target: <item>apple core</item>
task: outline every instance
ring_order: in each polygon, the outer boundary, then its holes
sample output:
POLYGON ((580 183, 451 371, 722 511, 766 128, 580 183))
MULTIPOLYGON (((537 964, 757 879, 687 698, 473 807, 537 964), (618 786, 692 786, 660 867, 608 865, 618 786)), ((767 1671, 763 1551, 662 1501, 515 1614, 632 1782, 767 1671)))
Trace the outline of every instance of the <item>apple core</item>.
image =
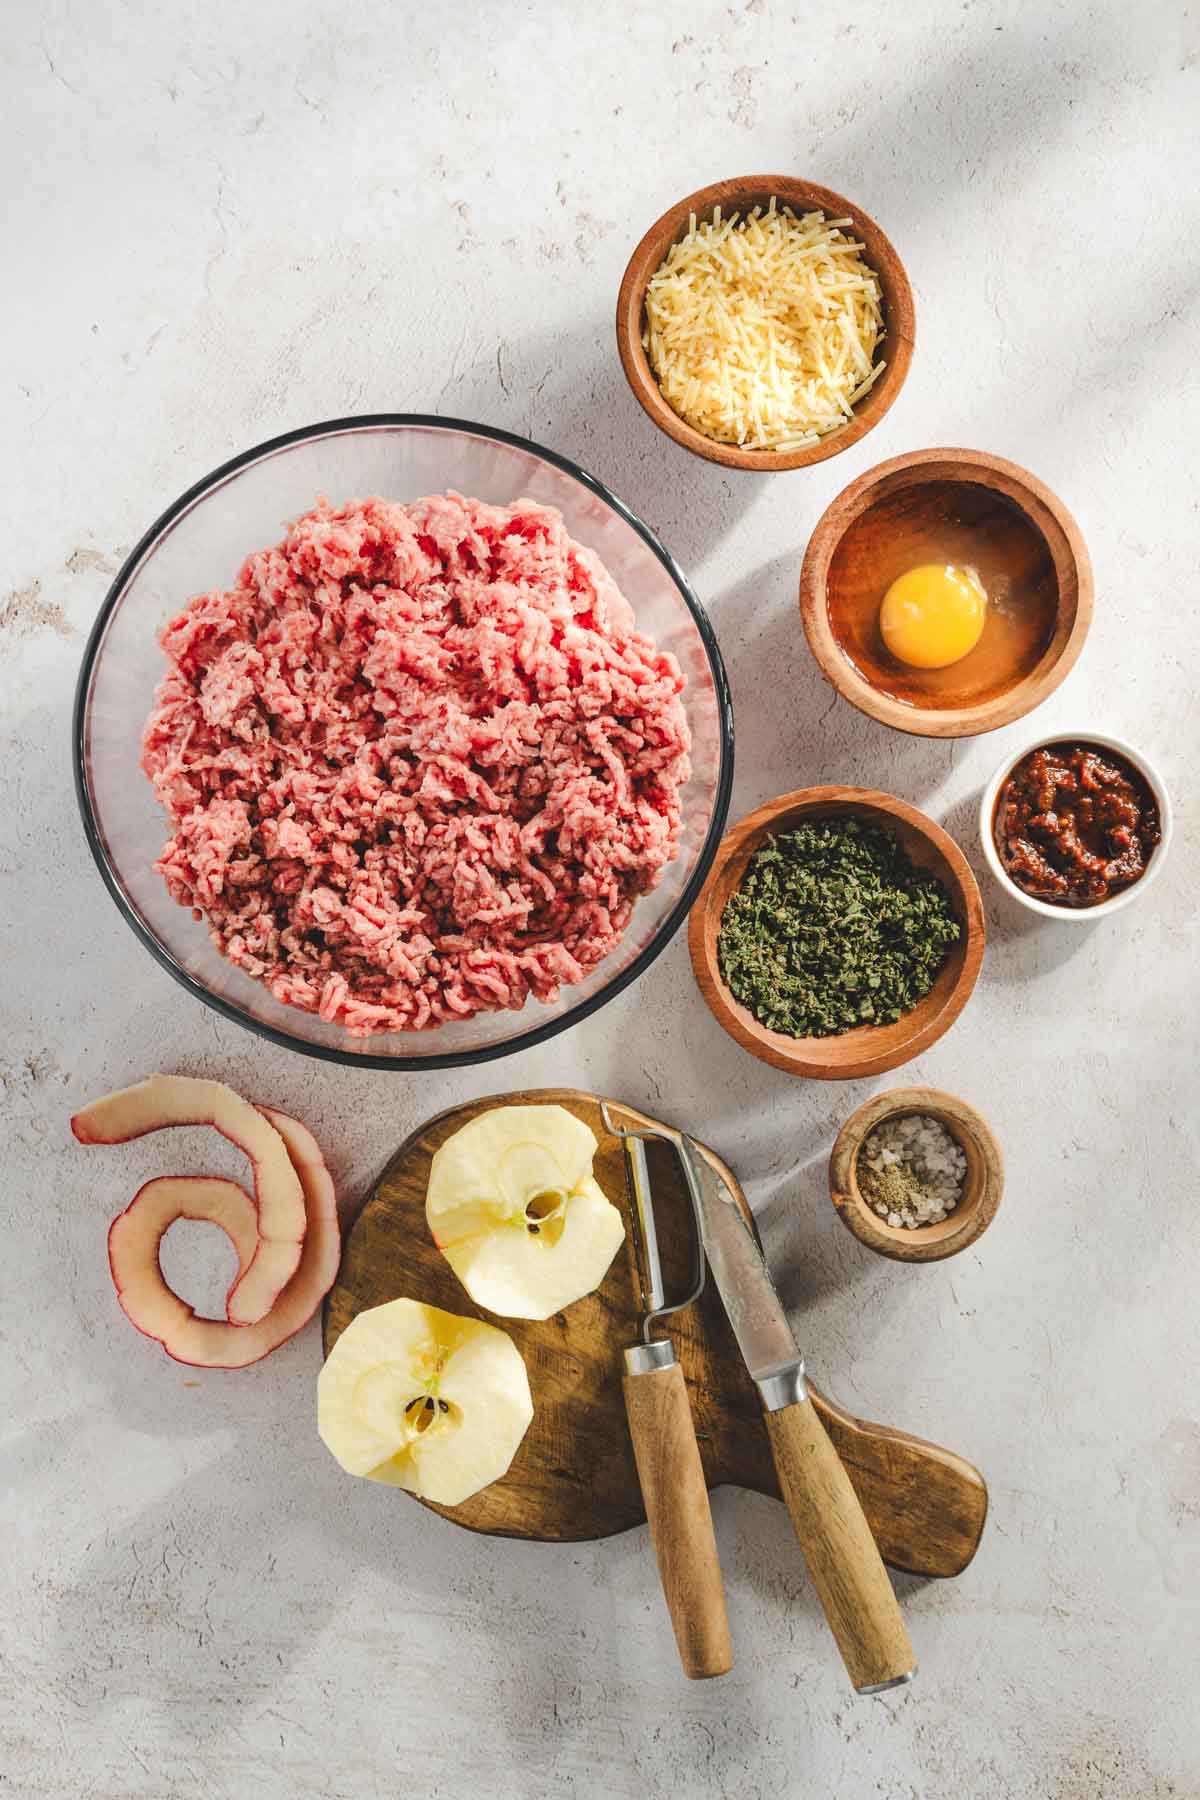
POLYGON ((448 1138, 432 1158, 426 1204, 427 1220, 434 1239, 474 1302, 500 1316, 543 1320, 598 1288, 624 1239, 624 1223, 595 1180, 592 1170, 597 1141, 588 1125, 560 1105, 497 1106, 473 1119, 448 1138))
POLYGON ((348 1473, 405 1489, 440 1504, 456 1505, 505 1473, 534 1415, 526 1368, 512 1340, 497 1327, 405 1297, 359 1313, 338 1339, 318 1378, 318 1427, 323 1441, 348 1473))

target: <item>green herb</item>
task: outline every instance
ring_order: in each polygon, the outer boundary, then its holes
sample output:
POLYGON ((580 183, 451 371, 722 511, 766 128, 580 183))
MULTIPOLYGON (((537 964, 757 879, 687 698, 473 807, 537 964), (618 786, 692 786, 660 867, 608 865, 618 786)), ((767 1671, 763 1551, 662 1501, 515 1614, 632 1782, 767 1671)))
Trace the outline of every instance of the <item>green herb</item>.
POLYGON ((850 817, 833 817, 804 823, 767 841, 750 859, 741 885, 725 906, 718 939, 720 973, 733 995, 769 1028, 797 1038, 834 1036, 860 1025, 893 1023, 927 995, 960 931, 944 886, 932 875, 917 869, 893 834, 850 817))

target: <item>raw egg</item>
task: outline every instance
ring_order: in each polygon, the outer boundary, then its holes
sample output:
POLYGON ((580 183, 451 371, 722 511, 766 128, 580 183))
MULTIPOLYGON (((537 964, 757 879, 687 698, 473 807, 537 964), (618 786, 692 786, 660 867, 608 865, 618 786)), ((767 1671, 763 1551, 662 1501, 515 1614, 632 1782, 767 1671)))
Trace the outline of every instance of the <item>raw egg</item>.
POLYGON ((940 669, 958 662, 977 645, 984 628, 988 597, 975 570, 961 565, 922 564, 909 570, 895 580, 887 590, 879 614, 880 631, 889 653, 903 664, 920 669, 940 669))

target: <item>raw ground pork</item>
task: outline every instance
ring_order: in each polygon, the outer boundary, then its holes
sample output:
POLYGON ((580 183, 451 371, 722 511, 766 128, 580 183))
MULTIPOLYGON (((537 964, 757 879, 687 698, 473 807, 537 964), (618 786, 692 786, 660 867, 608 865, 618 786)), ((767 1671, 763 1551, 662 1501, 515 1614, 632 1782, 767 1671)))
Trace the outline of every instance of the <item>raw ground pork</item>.
POLYGON ((173 898, 205 917, 217 948, 283 1000, 359 1034, 411 1030, 556 995, 561 984, 578 982, 619 943, 637 896, 654 886, 677 847, 680 787, 690 772, 679 666, 635 629, 632 611, 597 558, 568 537, 558 513, 526 500, 504 509, 449 494, 402 505, 376 499, 317 508, 293 524, 282 544, 248 558, 233 588, 196 596, 160 635, 170 666, 143 734, 143 766, 174 828, 157 865, 173 898))

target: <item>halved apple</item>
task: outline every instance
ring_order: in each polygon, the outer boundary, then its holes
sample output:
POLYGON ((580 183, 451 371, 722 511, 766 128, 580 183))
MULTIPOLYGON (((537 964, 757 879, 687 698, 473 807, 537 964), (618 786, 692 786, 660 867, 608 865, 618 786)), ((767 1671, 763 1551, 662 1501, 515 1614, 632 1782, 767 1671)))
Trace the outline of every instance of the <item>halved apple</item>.
POLYGON ((245 1153, 253 1165, 258 1240, 249 1264, 239 1274, 228 1297, 227 1316, 232 1325, 249 1326, 264 1318, 298 1269, 306 1227, 304 1191, 284 1141, 269 1116, 249 1104, 225 1084, 211 1080, 158 1074, 89 1104, 70 1120, 75 1137, 85 1145, 122 1143, 160 1129, 186 1125, 211 1125, 245 1153))
POLYGON ((499 1316, 544 1320, 599 1286, 624 1238, 623 1217, 607 1199, 591 1173, 598 1142, 589 1127, 560 1105, 498 1106, 468 1122, 448 1139, 432 1158, 426 1205, 429 1230, 473 1301, 499 1316))
POLYGON ((235 1183, 212 1177, 168 1176, 147 1182, 109 1229, 109 1264, 123 1311, 140 1332, 159 1342, 174 1360, 196 1366, 228 1369, 245 1367, 263 1358, 296 1333, 312 1315, 336 1277, 340 1252, 340 1235, 334 1186, 314 1137, 299 1122, 270 1108, 260 1109, 280 1137, 304 1191, 307 1225, 299 1267, 264 1318, 249 1326, 201 1317, 167 1284, 160 1267, 159 1248, 164 1233, 177 1218, 203 1219, 222 1228, 239 1256, 239 1273, 248 1266, 258 1243, 258 1211, 250 1196, 235 1183))
POLYGON ((359 1313, 338 1338, 318 1378, 318 1429, 325 1444, 348 1473, 400 1487, 447 1507, 459 1504, 506 1472, 534 1414, 525 1364, 510 1337, 496 1327, 408 1298, 401 1298, 359 1313))

